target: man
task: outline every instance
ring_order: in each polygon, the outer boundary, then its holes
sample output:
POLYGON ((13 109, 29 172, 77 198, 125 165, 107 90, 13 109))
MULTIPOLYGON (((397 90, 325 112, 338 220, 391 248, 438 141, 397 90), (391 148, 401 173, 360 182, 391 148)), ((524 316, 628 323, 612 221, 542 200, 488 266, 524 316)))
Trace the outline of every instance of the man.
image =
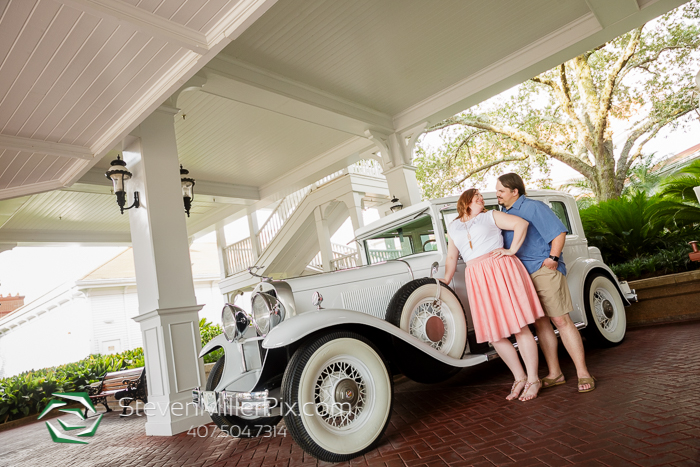
MULTIPOLYGON (((595 389, 595 381, 587 369, 582 341, 578 331, 569 315, 573 307, 566 279, 566 268, 562 253, 568 231, 556 215, 545 203, 527 198, 524 183, 520 176, 512 172, 499 177, 496 186, 498 203, 505 208, 505 212, 521 217, 530 223, 525 240, 516 255, 522 262, 530 275, 546 315, 535 322, 538 339, 550 372, 542 381, 542 389, 566 383, 560 367, 557 353, 558 343, 551 322, 557 327, 565 347, 576 366, 579 392, 588 392, 595 389)), ((503 231, 504 247, 509 248, 513 239, 513 231, 503 231)))

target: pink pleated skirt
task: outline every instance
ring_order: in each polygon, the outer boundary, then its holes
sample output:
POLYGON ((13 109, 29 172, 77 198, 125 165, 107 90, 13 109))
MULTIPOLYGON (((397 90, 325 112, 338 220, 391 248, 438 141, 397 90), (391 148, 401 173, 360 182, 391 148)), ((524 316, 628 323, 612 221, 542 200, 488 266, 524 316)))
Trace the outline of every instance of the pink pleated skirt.
POLYGON ((491 257, 489 253, 468 262, 465 272, 465 277, 468 299, 474 324, 477 342, 494 342, 518 332, 522 327, 545 315, 529 274, 519 259, 514 256, 491 257))

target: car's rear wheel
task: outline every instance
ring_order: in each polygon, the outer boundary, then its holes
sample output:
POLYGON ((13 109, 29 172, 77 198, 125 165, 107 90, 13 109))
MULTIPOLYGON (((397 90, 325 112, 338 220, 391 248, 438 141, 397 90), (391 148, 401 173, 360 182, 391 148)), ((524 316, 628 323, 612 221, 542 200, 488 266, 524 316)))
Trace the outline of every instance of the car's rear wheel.
POLYGON ((583 333, 587 340, 597 345, 604 346, 612 346, 620 344, 626 335, 626 315, 623 302, 617 289, 611 280, 605 275, 601 273, 592 273, 586 279, 584 290, 584 303, 588 324, 583 333))
POLYGON ((315 338, 301 346, 293 355, 284 373, 282 384, 285 423, 294 440, 307 452, 319 459, 329 462, 343 462, 358 456, 372 449, 384 433, 391 414, 393 391, 393 384, 390 372, 382 356, 370 341, 356 333, 336 331, 315 338))
MULTIPOLYGON (((235 437, 244 438, 255 437, 262 433, 271 433, 273 427, 277 425, 283 417, 277 416, 258 418, 252 418, 248 419, 233 415, 228 415, 210 414, 213 422, 224 432, 235 437)), ((207 379, 206 390, 211 391, 215 390, 221 379, 225 364, 225 354, 216 362, 207 379)))

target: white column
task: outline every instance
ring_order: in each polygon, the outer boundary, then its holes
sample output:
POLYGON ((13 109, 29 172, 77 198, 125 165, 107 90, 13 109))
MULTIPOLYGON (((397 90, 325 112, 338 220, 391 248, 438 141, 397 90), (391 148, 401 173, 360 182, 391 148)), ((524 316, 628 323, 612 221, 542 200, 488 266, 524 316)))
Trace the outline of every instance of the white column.
POLYGON ((259 230, 257 215, 255 211, 253 212, 248 212, 247 216, 248 224, 250 235, 252 250, 254 261, 256 263, 260 255, 261 251, 260 244, 258 236, 259 230))
POLYGON ((316 222, 316 229, 320 248, 323 270, 327 272, 331 270, 332 250, 331 246, 330 233, 327 221, 323 215, 323 206, 317 206, 314 210, 314 214, 316 222))
POLYGON ((410 165, 403 165, 384 171, 383 173, 387 180, 388 187, 391 194, 396 196, 399 200, 401 204, 405 207, 421 202, 421 197, 415 172, 416 168, 410 165))
POLYGON ((135 320, 140 323, 144 347, 149 403, 147 412, 146 435, 169 436, 208 422, 211 418, 195 411, 191 403, 191 389, 205 385, 203 362, 198 356, 201 346, 198 311, 203 307, 196 304, 181 190, 177 148, 173 121, 178 109, 161 107, 145 120, 123 143, 123 155, 133 176, 128 188, 129 195, 139 190, 141 207, 129 211, 130 226, 136 273, 139 313, 135 320))
MULTIPOLYGON (((362 207, 362 197, 358 192, 353 192, 346 196, 345 201, 344 201, 348 208, 353 230, 353 236, 357 230, 364 226, 363 212, 362 207)), ((361 243, 356 241, 355 243, 359 256, 359 264, 366 264, 366 260, 361 243)))
POLYGON ((219 259, 220 275, 221 279, 225 279, 228 273, 226 265, 225 256, 226 254, 225 249, 227 245, 225 235, 224 226, 223 222, 219 222, 215 224, 218 259, 219 259))

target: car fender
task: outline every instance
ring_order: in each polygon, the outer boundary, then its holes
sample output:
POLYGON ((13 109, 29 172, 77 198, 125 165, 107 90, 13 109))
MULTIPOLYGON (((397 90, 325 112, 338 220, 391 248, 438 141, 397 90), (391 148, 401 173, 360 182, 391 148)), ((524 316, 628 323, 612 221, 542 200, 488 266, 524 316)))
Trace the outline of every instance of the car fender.
POLYGON ((228 343, 230 344, 223 333, 218 335, 212 339, 204 346, 202 348, 199 354, 200 359, 201 358, 219 348, 223 348, 226 349, 228 343))
POLYGON ((322 309, 320 310, 301 313, 292 319, 286 320, 278 325, 269 332, 263 341, 262 346, 268 349, 284 348, 291 345, 316 332, 331 328, 352 325, 365 327, 380 331, 388 337, 397 337, 435 359, 443 363, 457 367, 465 367, 487 361, 488 357, 484 354, 469 355, 461 359, 456 359, 443 354, 432 347, 399 328, 388 322, 367 314, 355 311, 342 309, 322 309))
POLYGON ((615 286, 625 306, 630 306, 630 303, 622 291, 616 276, 610 268, 606 264, 599 260, 594 258, 578 258, 567 269, 567 281, 571 294, 574 309, 581 317, 584 323, 588 325, 584 305, 585 282, 589 274, 600 271, 609 277, 615 286))
POLYGON ((257 347, 257 339, 249 339, 238 342, 229 342, 223 333, 210 340, 204 347, 199 354, 200 358, 213 351, 223 347, 225 356, 224 367, 221 378, 217 386, 214 390, 219 391, 223 390, 234 391, 250 391, 256 384, 261 372, 262 363, 259 358, 255 358, 254 348, 257 347), (244 357, 241 351, 245 346, 251 347, 244 357), (250 365, 251 363, 258 368, 248 369, 244 365, 250 365))

